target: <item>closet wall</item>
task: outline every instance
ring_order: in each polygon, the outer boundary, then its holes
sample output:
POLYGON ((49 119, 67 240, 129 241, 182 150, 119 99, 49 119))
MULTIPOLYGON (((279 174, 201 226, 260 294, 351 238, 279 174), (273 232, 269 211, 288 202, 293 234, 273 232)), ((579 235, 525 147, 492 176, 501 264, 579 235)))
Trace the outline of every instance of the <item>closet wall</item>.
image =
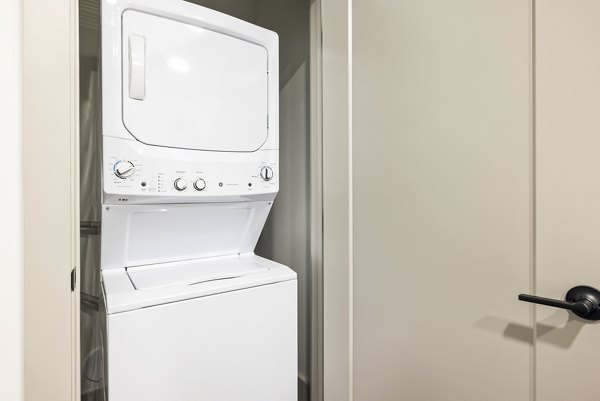
POLYGON ((257 254, 272 259, 289 266, 298 273, 299 367, 300 385, 308 384, 310 375, 311 270, 310 249, 310 166, 309 141, 310 134, 309 75, 309 2, 305 0, 257 0, 256 24, 279 33, 280 42, 280 190, 256 250, 257 254))
POLYGON ((106 397, 103 380, 104 376, 103 341, 101 328, 102 316, 100 301, 102 297, 100 286, 100 243, 101 215, 100 211, 101 195, 101 181, 100 177, 101 165, 101 127, 99 59, 100 39, 100 3, 95 0, 81 0, 79 5, 80 11, 80 178, 80 246, 81 274, 80 287, 81 301, 80 305, 81 367, 81 401, 105 401, 106 397))

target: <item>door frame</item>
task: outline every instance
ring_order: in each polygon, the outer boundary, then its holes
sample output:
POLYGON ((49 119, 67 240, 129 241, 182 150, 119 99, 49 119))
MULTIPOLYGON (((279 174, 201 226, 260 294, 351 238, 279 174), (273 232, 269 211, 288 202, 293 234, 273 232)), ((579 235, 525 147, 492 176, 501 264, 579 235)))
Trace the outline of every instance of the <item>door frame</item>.
POLYGON ((0 365, 0 399, 22 400, 23 396, 23 266, 23 229, 22 133, 22 9, 20 0, 6 1, 0 19, 0 48, 5 57, 0 68, 0 106, 3 112, 0 124, 2 135, 1 157, 6 167, 0 173, 0 179, 7 190, 3 193, 0 214, 2 225, 0 229, 0 254, 2 258, 2 264, 0 268, 0 315, 2 319, 0 334, 0 354, 2 358, 0 365))
POLYGON ((310 7, 310 147, 310 220, 311 280, 311 303, 310 378, 310 399, 314 401, 323 401, 323 212, 323 139, 322 130, 323 126, 322 113, 322 71, 323 67, 322 56, 322 0, 311 0, 310 7))
POLYGON ((79 276, 79 147, 78 4, 76 0, 65 0, 50 2, 42 0, 25 0, 22 5, 23 29, 23 64, 22 68, 23 124, 24 252, 24 400, 79 400, 79 291, 77 286, 72 290, 72 280, 79 276))
MULTIPOLYGON (((25 400, 51 399, 80 400, 80 379, 79 286, 72 291, 70 285, 72 269, 79 278, 79 19, 78 0, 66 0, 50 3, 43 0, 25 0, 22 9, 23 38, 22 45, 23 140, 24 230, 24 388, 25 400)), ((351 240, 351 62, 351 3, 346 0, 311 0, 310 12, 311 94, 311 259, 312 263, 311 400, 349 400, 351 396, 352 307, 351 240)))
POLYGON ((323 396, 326 401, 348 401, 353 399, 353 271, 352 178, 352 0, 331 0, 322 2, 321 12, 322 36, 322 77, 321 81, 322 105, 322 203, 323 257, 322 282, 323 322, 322 326, 323 396))

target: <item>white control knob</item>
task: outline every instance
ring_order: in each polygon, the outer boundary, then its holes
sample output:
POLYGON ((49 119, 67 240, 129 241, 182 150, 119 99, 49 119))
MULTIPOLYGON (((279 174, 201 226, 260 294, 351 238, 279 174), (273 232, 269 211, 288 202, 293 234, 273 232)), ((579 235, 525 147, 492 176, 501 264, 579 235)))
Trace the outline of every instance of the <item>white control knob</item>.
POLYGON ((265 166, 261 168, 260 173, 261 178, 265 181, 269 181, 273 178, 274 174, 272 169, 270 168, 272 167, 265 166))
POLYGON ((187 187, 187 183, 184 178, 179 178, 175 180, 174 185, 175 189, 179 191, 182 191, 186 189, 187 187))
POLYGON ((205 189, 206 187, 206 182, 202 179, 200 178, 196 180, 193 185, 194 187, 197 191, 201 191, 205 189))
POLYGON ((125 179, 131 177, 135 172, 135 166, 131 162, 123 160, 116 162, 113 167, 113 171, 116 176, 121 179, 125 179))

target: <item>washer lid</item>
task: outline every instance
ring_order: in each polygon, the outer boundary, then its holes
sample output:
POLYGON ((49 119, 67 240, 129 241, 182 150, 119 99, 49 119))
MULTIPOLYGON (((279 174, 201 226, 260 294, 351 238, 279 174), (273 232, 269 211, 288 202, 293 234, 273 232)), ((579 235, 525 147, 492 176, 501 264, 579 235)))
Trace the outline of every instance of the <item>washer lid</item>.
POLYGON ((122 15, 122 80, 123 122, 127 130, 139 141, 151 145, 199 150, 245 152, 258 150, 268 138, 268 92, 267 49, 256 44, 201 27, 128 9, 122 15))
POLYGON ((296 273, 284 265, 262 258, 251 253, 241 255, 181 262, 159 264, 133 268, 110 269, 102 271, 102 282, 107 314, 124 312, 159 305, 216 295, 228 292, 249 289, 255 287, 296 280, 296 273))
POLYGON ((194 260, 159 264, 161 265, 140 266, 126 269, 129 277, 136 290, 141 290, 173 286, 194 285, 214 281, 232 279, 266 271, 270 268, 268 264, 262 263, 256 258, 241 258, 237 255, 228 257, 194 260))

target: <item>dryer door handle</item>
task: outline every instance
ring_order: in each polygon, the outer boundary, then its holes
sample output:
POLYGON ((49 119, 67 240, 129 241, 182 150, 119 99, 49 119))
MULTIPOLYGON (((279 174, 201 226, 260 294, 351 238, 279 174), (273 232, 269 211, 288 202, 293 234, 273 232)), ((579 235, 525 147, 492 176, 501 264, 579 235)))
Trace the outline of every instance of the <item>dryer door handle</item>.
POLYGON ((145 37, 143 36, 131 34, 129 37, 129 97, 138 100, 144 100, 145 96, 146 77, 145 70, 145 37))

